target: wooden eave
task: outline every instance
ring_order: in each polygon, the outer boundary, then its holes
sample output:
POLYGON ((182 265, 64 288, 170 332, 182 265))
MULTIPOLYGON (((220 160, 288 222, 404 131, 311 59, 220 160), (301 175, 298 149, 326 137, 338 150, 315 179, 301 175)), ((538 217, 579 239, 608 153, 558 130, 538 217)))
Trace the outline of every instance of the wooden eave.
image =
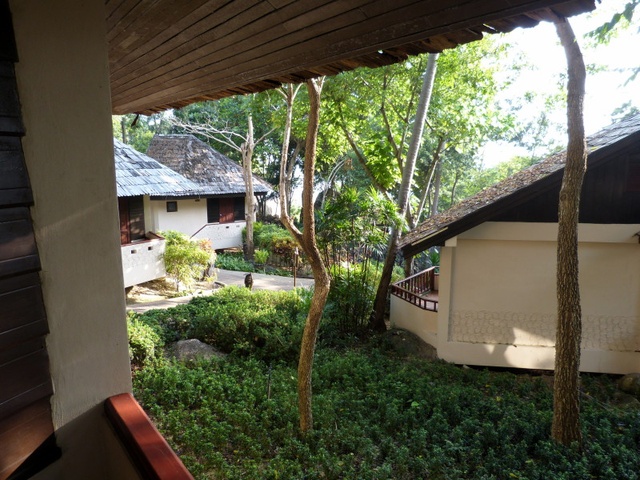
POLYGON ((485 33, 507 32, 519 27, 531 27, 556 15, 567 17, 595 9, 594 0, 444 0, 439 2, 422 0, 157 0, 106 0, 106 9, 113 112, 149 114, 171 108, 179 108, 194 102, 273 89, 284 83, 297 83, 323 75, 332 75, 359 67, 377 67, 403 61, 409 56, 429 52, 437 52, 482 38, 485 33))
MULTIPOLYGON (((418 232, 411 232, 399 241, 399 247, 405 257, 413 256, 431 247, 444 245, 445 241, 463 233, 485 222, 489 221, 514 208, 524 204, 534 198, 543 195, 550 190, 560 186, 564 171, 564 167, 525 187, 471 212, 450 223, 443 223, 430 230, 416 234, 418 232)), ((590 151, 588 157, 588 171, 592 171, 605 163, 614 159, 619 155, 632 148, 640 142, 640 130, 614 143, 590 151)))

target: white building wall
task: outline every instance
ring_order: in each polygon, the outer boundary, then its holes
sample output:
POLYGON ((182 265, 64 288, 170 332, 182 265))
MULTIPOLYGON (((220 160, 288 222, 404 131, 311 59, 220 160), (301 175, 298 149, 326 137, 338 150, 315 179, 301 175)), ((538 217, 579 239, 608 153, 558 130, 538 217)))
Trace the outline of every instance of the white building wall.
MULTIPOLYGON (((554 369, 557 308, 556 291, 556 246, 557 224, 488 222, 448 241, 441 251, 438 327, 436 342, 439 357, 454 363, 542 369, 554 369)), ((583 318, 583 331, 581 371, 624 373, 640 370, 640 247, 636 234, 640 229, 640 225, 583 225, 579 229, 580 286, 583 318)), ((408 329, 424 337, 421 331, 430 328, 422 320, 408 329)), ((408 318, 411 314, 403 311, 402 318, 408 318)))
POLYGON ((165 249, 165 239, 153 239, 131 244, 123 245, 121 249, 124 283, 125 288, 131 286, 167 276, 163 257, 165 249))
POLYGON ((154 200, 145 197, 145 213, 149 210, 148 220, 146 226, 148 231, 159 232, 169 230, 176 230, 196 239, 201 239, 205 238, 211 240, 213 249, 242 248, 242 231, 246 224, 245 220, 221 224, 217 223, 207 224, 207 206, 206 199, 197 200, 193 199, 177 200, 178 212, 166 212, 166 201, 154 200))

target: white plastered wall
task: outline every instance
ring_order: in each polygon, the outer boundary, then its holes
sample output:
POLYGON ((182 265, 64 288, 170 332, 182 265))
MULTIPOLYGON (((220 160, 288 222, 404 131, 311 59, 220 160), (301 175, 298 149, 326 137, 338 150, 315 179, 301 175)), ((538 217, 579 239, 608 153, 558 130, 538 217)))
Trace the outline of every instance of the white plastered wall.
POLYGON ((242 221, 220 224, 207 224, 207 204, 206 199, 197 200, 191 199, 177 200, 178 212, 167 212, 166 201, 154 200, 145 197, 145 215, 148 207, 150 222, 147 222, 147 230, 157 231, 176 230, 196 239, 206 238, 211 240, 213 249, 242 248, 242 230, 247 223, 242 221))
MULTIPOLYGON (((556 246, 557 226, 553 224, 509 223, 487 222, 447 242, 441 253, 441 272, 438 353, 441 358, 458 363, 548 369, 553 369, 556 313, 556 246)), ((640 225, 580 225, 579 236, 580 276, 583 319, 582 370, 622 373, 640 370, 640 318, 640 246, 634 234, 640 230, 640 225)))
POLYGON ((71 0, 10 0, 19 57, 16 73, 26 132, 23 143, 35 204, 31 211, 42 265, 41 278, 50 331, 47 341, 54 392, 51 402, 57 441, 62 451, 62 458, 36 477, 45 479, 110 478, 136 478, 104 418, 103 403, 109 396, 131 390, 115 184, 104 2, 71 0))

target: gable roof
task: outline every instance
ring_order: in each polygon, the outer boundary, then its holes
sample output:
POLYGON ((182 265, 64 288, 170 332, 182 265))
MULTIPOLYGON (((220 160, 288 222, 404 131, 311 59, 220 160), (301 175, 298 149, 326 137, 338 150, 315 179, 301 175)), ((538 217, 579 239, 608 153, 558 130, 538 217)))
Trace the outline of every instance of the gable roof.
POLYGON ((451 0, 444 2, 424 0, 258 0, 236 1, 202 0, 179 1, 171 0, 107 0, 105 7, 113 113, 152 113, 171 108, 179 108, 194 102, 276 88, 283 83, 300 83, 309 78, 335 74, 362 66, 377 67, 403 61, 409 56, 429 52, 437 52, 483 38, 483 34, 508 32, 518 27, 531 27, 556 15, 568 17, 595 9, 595 0, 451 0))
MULTIPOLYGON (((405 256, 411 256, 436 245, 441 245, 447 240, 484 222, 491 220, 507 210, 518 206, 560 184, 566 160, 566 151, 553 155, 462 201, 446 211, 433 216, 402 237, 398 245, 405 256)), ((587 138, 588 158, 588 168, 591 169, 611 157, 612 153, 640 140, 640 114, 628 117, 603 129, 599 132, 587 138)))
POLYGON ((159 196, 157 195, 170 196, 193 195, 200 187, 196 183, 191 181, 155 160, 114 138, 114 154, 116 174, 117 193, 118 197, 126 197, 144 195, 159 196))
MULTIPOLYGON (((204 142, 190 134, 174 134, 172 135, 155 135, 150 143, 147 154, 199 185, 199 191, 204 195, 219 195, 242 194, 246 191, 242 167, 204 142)), ((254 184, 254 194, 259 195, 267 194, 273 190, 269 184, 253 174, 254 184)))

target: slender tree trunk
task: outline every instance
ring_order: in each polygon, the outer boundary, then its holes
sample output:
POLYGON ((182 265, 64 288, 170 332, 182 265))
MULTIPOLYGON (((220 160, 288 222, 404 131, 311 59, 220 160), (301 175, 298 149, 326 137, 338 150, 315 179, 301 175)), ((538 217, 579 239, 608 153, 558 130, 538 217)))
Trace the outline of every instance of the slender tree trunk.
POLYGON ((436 150, 433 156, 433 164, 430 170, 429 179, 423 191, 415 217, 414 221, 414 225, 410 226, 413 228, 420 223, 420 218, 422 215, 431 186, 435 171, 437 166, 440 161, 440 155, 445 143, 445 140, 442 136, 439 140, 436 150))
POLYGON ((255 251, 253 233, 254 219, 255 201, 253 185, 252 164, 252 158, 255 146, 254 139, 252 118, 250 114, 248 117, 248 131, 246 140, 241 147, 243 173, 246 191, 245 198, 246 239, 245 260, 253 263, 255 251))
POLYGON ((441 182, 441 162, 439 162, 436 165, 434 183, 434 192, 433 201, 430 214, 433 215, 437 215, 439 207, 439 203, 441 182))
MULTIPOLYGON (((281 220, 285 226, 299 242, 310 263, 314 278, 314 291, 309 312, 306 321, 301 346, 298 369, 298 396, 300 423, 300 429, 304 434, 313 428, 312 404, 312 386, 311 382, 313 361, 318 331, 323 311, 330 288, 330 279, 320 254, 316 241, 313 196, 313 192, 320 107, 320 99, 323 82, 322 78, 307 81, 307 86, 310 102, 310 108, 305 153, 303 189, 303 230, 302 234, 295 226, 288 213, 284 208, 286 201, 281 200, 281 220)), ((285 186, 281 177, 281 187, 285 186)))
POLYGON ((566 53, 568 68, 568 103, 567 107, 568 133, 567 159, 559 198, 557 260, 557 284, 558 318, 556 341, 555 377, 554 386, 554 410, 551 436, 555 441, 567 446, 575 442, 581 445, 579 386, 579 375, 581 332, 581 312, 578 271, 578 240, 577 235, 579 216, 580 193, 586 168, 587 155, 583 121, 583 107, 586 73, 581 51, 570 25, 566 19, 560 18, 555 21, 557 32, 566 53))
MULTIPOLYGON (((428 108, 435 78, 438 54, 429 54, 426 70, 424 76, 413 127, 412 136, 402 174, 402 181, 399 192, 398 201, 398 210, 399 218, 404 218, 410 198, 410 192, 418 151, 420 147, 428 108)), ((397 245, 402 230, 400 225, 393 225, 391 231, 389 239, 387 253, 374 303, 374 309, 371 316, 370 324, 373 329, 379 331, 383 331, 387 328, 384 319, 388 293, 397 251, 397 245)))

